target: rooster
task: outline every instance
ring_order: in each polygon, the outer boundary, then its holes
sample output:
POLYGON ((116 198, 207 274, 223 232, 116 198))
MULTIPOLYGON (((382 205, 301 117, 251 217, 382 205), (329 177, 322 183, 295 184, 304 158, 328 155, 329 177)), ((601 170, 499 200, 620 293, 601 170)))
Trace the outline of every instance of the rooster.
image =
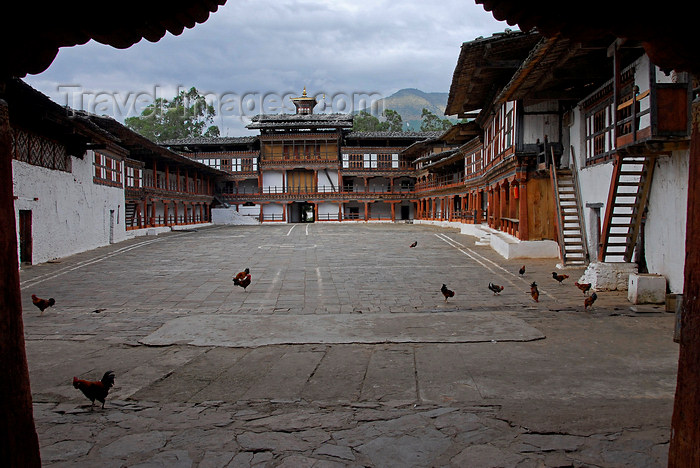
POLYGON ((413 248, 417 246, 417 241, 415 241, 408 247, 413 248))
POLYGON ((563 274, 559 275, 555 272, 552 272, 552 278, 559 282, 559 284, 563 284, 562 283, 565 279, 569 278, 569 275, 563 274))
POLYGON ((533 299, 535 302, 539 302, 539 293, 536 282, 532 282, 531 286, 530 284, 531 290, 531 295, 533 299))
POLYGON ((248 267, 243 271, 238 273, 233 279, 234 284, 243 287, 245 291, 247 287, 251 281, 251 276, 248 267))
POLYGON ((451 290, 447 288, 445 284, 442 284, 441 291, 443 295, 445 298, 445 302, 447 302, 447 299, 451 297, 454 297, 455 293, 451 290))
POLYGON ((584 300, 584 310, 587 310, 589 307, 592 308, 593 304, 596 300, 597 299, 597 295, 594 291, 591 295, 584 300))
POLYGON ((43 299, 38 297, 34 294, 31 295, 32 303, 41 311, 40 315, 42 315, 44 310, 54 305, 55 303, 55 298, 43 299))
POLYGON ((526 266, 524 264, 519 270, 519 275, 522 276, 523 276, 526 270, 526 266))
POLYGON ((577 287, 586 295, 591 288, 591 283, 580 283, 576 282, 573 284, 577 287))
POLYGON ((504 288, 504 286, 496 285, 490 282, 488 286, 489 290, 491 290, 494 294, 495 295, 500 294, 500 293, 504 288))
POLYGON ((110 388, 114 385, 114 380, 115 376, 113 371, 106 371, 101 380, 102 381, 91 381, 79 379, 76 377, 73 378, 73 387, 80 390, 92 402, 91 411, 94 407, 94 402, 96 400, 102 403, 102 408, 104 408, 105 400, 110 388))

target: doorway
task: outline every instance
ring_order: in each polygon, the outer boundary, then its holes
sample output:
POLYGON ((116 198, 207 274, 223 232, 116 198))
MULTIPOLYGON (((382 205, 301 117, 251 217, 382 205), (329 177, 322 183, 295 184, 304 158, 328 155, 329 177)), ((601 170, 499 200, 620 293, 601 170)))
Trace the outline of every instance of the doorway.
POLYGON ((24 264, 32 264, 33 249, 32 234, 32 210, 19 210, 19 232, 20 254, 20 262, 24 264))
POLYGON ((288 217, 290 223, 312 223, 315 221, 314 204, 307 202, 293 202, 290 206, 289 219, 288 217))
POLYGON ((402 205, 404 206, 401 206, 401 220, 408 220, 410 217, 410 207, 406 205, 402 205))

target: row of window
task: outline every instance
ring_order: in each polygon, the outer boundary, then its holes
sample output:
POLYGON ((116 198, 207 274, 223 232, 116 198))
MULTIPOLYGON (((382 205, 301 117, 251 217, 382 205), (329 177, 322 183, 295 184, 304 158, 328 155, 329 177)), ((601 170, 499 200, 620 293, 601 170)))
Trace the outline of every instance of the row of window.
POLYGON ((378 168, 399 168, 399 156, 397 153, 387 154, 375 153, 367 154, 344 154, 342 156, 342 167, 345 168, 355 169, 378 168))

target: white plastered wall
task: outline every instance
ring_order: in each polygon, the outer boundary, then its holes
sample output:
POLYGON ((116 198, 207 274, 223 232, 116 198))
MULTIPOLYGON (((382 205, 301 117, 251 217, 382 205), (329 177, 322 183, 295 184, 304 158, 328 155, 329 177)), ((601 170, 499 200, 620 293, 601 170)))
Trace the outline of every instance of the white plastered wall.
POLYGON ((689 155, 688 151, 673 152, 672 157, 663 157, 658 159, 649 196, 647 219, 645 227, 645 256, 649 273, 661 274, 667 278, 668 287, 672 293, 682 293, 684 280, 685 242, 687 211, 687 198, 689 155))
POLYGON ((15 196, 15 217, 19 234, 19 210, 32 210, 32 263, 36 264, 90 250, 110 243, 111 210, 113 210, 112 241, 119 242, 126 239, 124 207, 124 188, 106 186, 93 183, 93 153, 89 150, 83 159, 72 157, 72 169, 70 173, 32 165, 14 160, 12 164, 13 176, 13 192, 15 196))

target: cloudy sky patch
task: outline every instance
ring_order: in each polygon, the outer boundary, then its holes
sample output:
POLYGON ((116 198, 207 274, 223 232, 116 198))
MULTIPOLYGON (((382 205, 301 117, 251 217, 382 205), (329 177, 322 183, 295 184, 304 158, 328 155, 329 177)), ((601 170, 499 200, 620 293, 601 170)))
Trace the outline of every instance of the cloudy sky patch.
MULTIPOLYGON (((124 51, 92 42, 82 46, 62 49, 49 69, 41 74, 27 77, 27 82, 59 103, 101 114, 111 115, 122 122, 124 117, 138 114, 151 98, 172 98, 177 90, 194 86, 229 108, 218 120, 223 135, 236 136, 250 133, 243 127, 260 107, 245 111, 244 118, 234 115, 232 102, 256 95, 257 103, 281 101, 289 108, 288 95, 299 95, 303 87, 312 95, 326 94, 328 105, 342 102, 344 97, 362 93, 387 97, 402 88, 417 88, 426 92, 448 92, 462 42, 505 30, 509 25, 498 21, 471 0, 440 1, 433 5, 420 1, 391 2, 387 1, 271 0, 230 0, 206 22, 177 36, 167 35, 157 43, 143 41, 124 51)), ((345 113, 353 109, 336 109, 345 113)))

